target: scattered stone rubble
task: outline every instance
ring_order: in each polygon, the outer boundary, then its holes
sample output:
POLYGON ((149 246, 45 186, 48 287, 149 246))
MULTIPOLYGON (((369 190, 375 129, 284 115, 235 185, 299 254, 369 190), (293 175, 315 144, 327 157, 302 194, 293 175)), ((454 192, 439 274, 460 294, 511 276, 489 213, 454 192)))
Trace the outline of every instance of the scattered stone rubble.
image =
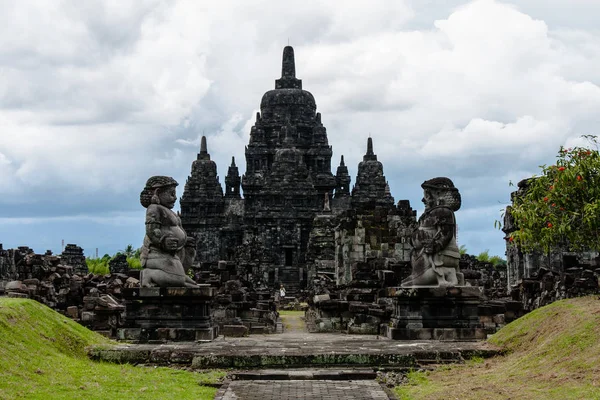
POLYGON ((244 336, 250 333, 275 333, 277 329, 277 320, 278 316, 273 292, 259 281, 253 283, 244 279, 245 273, 245 268, 238 268, 234 263, 223 261, 217 263, 216 268, 207 262, 195 275, 199 282, 210 284, 218 290, 213 302, 212 315, 215 322, 219 327, 221 333, 226 336, 244 336))
POLYGON ((7 296, 12 297, 31 298, 50 307, 95 330, 100 331, 108 336, 113 336, 120 322, 124 308, 120 301, 123 288, 137 285, 139 280, 124 274, 95 275, 87 273, 87 267, 83 268, 81 262, 82 253, 80 247, 68 244, 66 256, 55 256, 49 250, 44 254, 37 254, 27 246, 12 250, 0 250, 0 265, 3 266, 0 277, 0 287, 7 296), (66 264, 72 261, 75 265, 66 264))

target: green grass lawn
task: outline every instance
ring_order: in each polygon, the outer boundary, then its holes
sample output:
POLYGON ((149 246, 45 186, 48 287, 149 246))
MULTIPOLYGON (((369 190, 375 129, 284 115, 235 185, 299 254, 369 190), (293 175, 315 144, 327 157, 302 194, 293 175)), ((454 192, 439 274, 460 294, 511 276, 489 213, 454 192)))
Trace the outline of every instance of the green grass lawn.
POLYGON ((409 385, 398 386, 395 390, 400 399, 533 399, 587 400, 600 399, 600 300, 597 295, 560 301, 534 311, 509 324, 489 339, 490 343, 506 348, 508 354, 487 360, 480 359, 461 365, 446 367, 428 373, 414 372, 409 374, 409 385))
POLYGON ((200 373, 164 368, 141 367, 94 362, 88 359, 84 347, 94 344, 113 343, 107 339, 89 330, 33 300, 0 298, 0 399, 7 399, 178 399, 212 399, 217 390, 200 384, 216 382, 226 373, 219 371, 200 373))

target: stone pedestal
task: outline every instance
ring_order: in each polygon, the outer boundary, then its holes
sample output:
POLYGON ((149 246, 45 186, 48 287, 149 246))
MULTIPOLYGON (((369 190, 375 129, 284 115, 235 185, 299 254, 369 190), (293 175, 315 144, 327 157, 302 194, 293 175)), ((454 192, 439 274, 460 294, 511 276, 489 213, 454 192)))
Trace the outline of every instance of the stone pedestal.
POLYGON ((177 287, 165 288, 154 287, 150 288, 134 288, 124 289, 123 294, 126 309, 123 327, 117 330, 118 339, 141 342, 168 341, 212 341, 218 334, 218 328, 213 322, 211 315, 211 302, 215 294, 215 289, 206 284, 196 288, 177 287))
POLYGON ((387 296, 392 298, 394 309, 390 323, 381 327, 382 334, 390 339, 401 340, 482 340, 486 338, 486 334, 479 317, 478 307, 483 298, 483 287, 458 286, 456 287, 397 287, 387 288, 387 296))

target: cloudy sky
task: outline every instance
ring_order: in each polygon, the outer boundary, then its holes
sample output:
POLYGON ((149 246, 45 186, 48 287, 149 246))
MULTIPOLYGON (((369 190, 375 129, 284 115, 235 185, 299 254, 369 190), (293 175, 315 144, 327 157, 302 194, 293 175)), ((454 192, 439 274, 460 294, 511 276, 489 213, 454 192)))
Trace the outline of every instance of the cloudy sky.
POLYGON ((243 171, 244 149, 262 95, 280 75, 282 49, 288 42, 295 47, 297 75, 316 100, 334 152, 333 171, 343 153, 353 179, 370 134, 396 200, 409 199, 416 210, 422 211, 420 183, 434 176, 449 176, 463 195, 463 207, 457 214, 460 241, 473 255, 489 248, 491 254, 505 255, 502 233, 493 226, 509 199, 510 184, 539 171, 538 165, 552 163, 560 145, 574 144, 581 134, 600 134, 600 30, 600 2, 596 0, 389 0, 329 2, 311 1, 213 1, 107 0, 22 1, 0 0, 0 242, 7 248, 26 244, 38 251, 61 251, 61 240, 82 245, 87 255, 113 253, 129 244, 141 245, 145 215, 138 196, 149 175, 171 175, 183 184, 198 151, 200 136, 206 134, 212 159, 217 162, 222 183, 232 154, 243 171))

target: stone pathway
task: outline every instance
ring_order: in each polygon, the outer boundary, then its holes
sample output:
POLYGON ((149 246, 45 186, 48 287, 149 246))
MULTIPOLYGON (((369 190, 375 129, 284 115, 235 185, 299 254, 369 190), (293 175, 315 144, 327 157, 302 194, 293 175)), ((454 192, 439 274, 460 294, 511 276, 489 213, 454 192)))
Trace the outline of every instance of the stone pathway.
POLYGON ((215 400, 296 400, 389 400, 389 396, 377 382, 369 380, 352 381, 310 380, 289 380, 285 381, 271 380, 261 380, 259 381, 233 381, 229 383, 226 389, 222 389, 216 396, 215 400))
POLYGON ((307 333, 306 325, 304 319, 304 312, 300 311, 295 311, 287 312, 283 311, 285 312, 281 312, 280 318, 283 324, 284 328, 284 334, 295 333, 307 333))

